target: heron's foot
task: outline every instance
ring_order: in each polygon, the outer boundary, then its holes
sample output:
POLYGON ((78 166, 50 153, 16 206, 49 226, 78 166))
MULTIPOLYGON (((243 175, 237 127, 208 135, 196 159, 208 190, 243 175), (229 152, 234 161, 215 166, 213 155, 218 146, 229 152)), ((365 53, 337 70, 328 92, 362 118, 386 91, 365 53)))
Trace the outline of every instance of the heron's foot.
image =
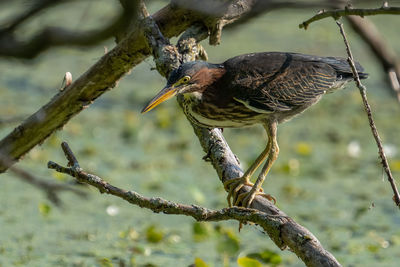
POLYGON ((257 195, 261 196, 267 199, 275 205, 276 204, 276 200, 273 196, 269 194, 263 193, 263 189, 261 187, 257 188, 256 186, 253 186, 251 190, 248 192, 242 193, 237 196, 234 203, 234 206, 243 206, 241 207, 249 208, 252 202, 257 195))
POLYGON ((224 187, 228 192, 227 200, 228 202, 229 207, 232 207, 232 200, 234 204, 235 203, 238 196, 238 193, 241 188, 246 185, 254 187, 254 184, 250 182, 249 177, 243 176, 244 177, 240 177, 227 180, 229 181, 224 182, 224 187))

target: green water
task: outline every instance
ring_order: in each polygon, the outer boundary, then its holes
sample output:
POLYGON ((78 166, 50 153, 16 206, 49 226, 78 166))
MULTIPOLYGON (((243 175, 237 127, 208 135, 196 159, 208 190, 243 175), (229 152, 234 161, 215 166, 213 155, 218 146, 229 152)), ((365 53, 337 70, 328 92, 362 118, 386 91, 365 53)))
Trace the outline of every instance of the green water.
MULTIPOLYGON (((40 191, 6 173, 0 179, 0 266, 189 266, 198 257, 211 266, 237 266, 237 258, 253 253, 266 251, 277 258, 263 265, 303 266, 293 253, 279 250, 266 235, 254 226, 245 226, 239 234, 235 222, 210 223, 198 225, 189 217, 156 214, 134 206, 85 186, 79 187, 88 193, 89 199, 81 199, 69 193, 62 193, 63 208, 54 207, 40 191), (110 216, 110 210, 117 210, 117 214, 110 216)), ((276 197, 278 207, 314 233, 327 250, 332 252, 344 266, 397 266, 400 259, 400 214, 391 199, 392 193, 389 185, 383 178, 375 143, 370 132, 359 94, 354 85, 349 85, 347 89, 324 97, 319 103, 288 123, 279 126, 278 132, 280 155, 263 186, 265 190, 276 197), (349 153, 349 145, 361 151, 349 153)), ((163 104, 148 114, 141 115, 140 111, 146 101, 162 88, 165 80, 150 68, 155 66, 150 57, 123 79, 116 88, 105 94, 87 109, 74 118, 61 130, 52 135, 43 145, 33 149, 18 165, 41 178, 72 183, 72 179, 47 169, 47 161, 52 160, 61 164, 67 163, 59 146, 64 140, 69 142, 83 168, 122 188, 134 190, 146 196, 156 196, 182 203, 200 205, 215 209, 226 207, 226 195, 211 165, 201 159, 204 155, 190 126, 173 100, 163 104)), ((343 56, 345 52, 336 24, 328 20, 311 25, 308 31, 299 30, 296 25, 314 13, 281 11, 270 13, 232 30, 223 32, 222 45, 215 47, 205 45, 211 62, 219 62, 238 54, 259 51, 289 51, 321 55, 343 56)), ((105 46, 112 48, 114 44, 110 41, 90 49, 53 49, 32 62, 2 59, 0 63, 0 113, 2 118, 31 114, 51 99, 58 89, 65 71, 70 71, 75 79, 101 57, 105 46)), ((365 83, 377 126, 383 140, 393 153, 388 153, 395 177, 400 176, 400 116, 400 105, 392 95, 384 80, 382 71, 365 45, 348 28, 349 38, 355 56, 371 75, 365 83)), ((266 135, 261 126, 243 129, 228 129, 223 132, 245 169, 265 147, 266 135)), ((374 17, 379 28, 396 50, 400 54, 398 29, 399 17, 374 17)), ((0 127, 0 136, 4 136, 18 124, 14 123, 0 127)), ((103 9, 93 3, 93 11, 107 17, 103 9)), ((79 10, 80 6, 72 6, 71 10, 79 10)), ((53 24, 52 16, 47 19, 53 24)))

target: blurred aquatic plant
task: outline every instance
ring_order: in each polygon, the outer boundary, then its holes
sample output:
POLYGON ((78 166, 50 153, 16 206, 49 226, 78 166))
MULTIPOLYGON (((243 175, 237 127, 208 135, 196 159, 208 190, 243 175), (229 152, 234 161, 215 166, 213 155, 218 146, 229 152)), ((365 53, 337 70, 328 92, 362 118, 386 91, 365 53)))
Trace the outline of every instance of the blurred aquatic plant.
POLYGON ((237 259, 238 266, 243 267, 262 267, 262 265, 258 260, 248 257, 242 257, 237 259))
POLYGON ((40 214, 44 216, 44 217, 48 217, 50 215, 52 208, 51 210, 51 206, 46 203, 40 203, 38 207, 40 214))
POLYGON ((195 258, 194 267, 210 267, 210 265, 209 265, 202 259, 198 257, 195 258))
POLYGON ((282 259, 280 255, 277 253, 273 251, 268 248, 265 249, 260 251, 247 254, 247 257, 258 260, 259 261, 263 263, 268 264, 271 266, 276 266, 282 263, 282 259))
POLYGON ((212 233, 213 230, 209 223, 205 222, 194 222, 192 225, 192 233, 194 241, 199 242, 204 241, 210 237, 212 233))
POLYGON ((151 225, 146 228, 146 238, 148 242, 153 243, 158 243, 162 241, 164 237, 164 231, 155 225, 151 225))
POLYGON ((219 227, 217 231, 217 250, 222 254, 226 254, 230 256, 233 256, 239 251, 240 247, 240 241, 238 237, 232 229, 227 228, 219 227))
POLYGON ((310 143, 304 142, 299 142, 295 144, 295 150, 298 155, 305 156, 310 156, 312 152, 312 147, 310 143))

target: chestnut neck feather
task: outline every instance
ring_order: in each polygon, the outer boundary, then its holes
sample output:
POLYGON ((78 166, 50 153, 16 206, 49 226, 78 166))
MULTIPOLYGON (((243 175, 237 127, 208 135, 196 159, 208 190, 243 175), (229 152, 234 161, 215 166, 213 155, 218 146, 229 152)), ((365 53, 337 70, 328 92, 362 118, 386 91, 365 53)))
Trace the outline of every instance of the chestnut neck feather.
POLYGON ((197 85, 195 91, 202 93, 203 92, 217 81, 225 74, 226 70, 223 68, 209 68, 206 67, 202 68, 192 76, 191 81, 195 84, 197 85))

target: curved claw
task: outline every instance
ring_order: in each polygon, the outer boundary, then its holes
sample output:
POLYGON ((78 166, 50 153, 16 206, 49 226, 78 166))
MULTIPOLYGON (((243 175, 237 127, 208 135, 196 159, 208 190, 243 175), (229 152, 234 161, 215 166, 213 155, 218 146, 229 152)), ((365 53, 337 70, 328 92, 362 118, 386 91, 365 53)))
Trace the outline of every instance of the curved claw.
POLYGON ((275 205, 276 203, 276 198, 269 194, 262 193, 262 191, 257 191, 251 192, 254 190, 251 190, 251 191, 240 194, 239 195, 234 204, 236 206, 238 206, 241 202, 241 206, 244 207, 249 208, 252 202, 257 195, 259 195, 267 199, 275 205))
POLYGON ((254 186, 254 184, 250 182, 248 177, 242 176, 244 177, 233 178, 235 179, 228 179, 230 180, 224 182, 224 187, 228 192, 227 200, 228 202, 229 207, 232 207, 232 205, 231 198, 235 204, 238 201, 236 201, 238 194, 239 190, 245 185, 252 186, 254 186))
POLYGON ((232 201, 234 206, 240 206, 248 208, 251 204, 254 199, 257 195, 264 197, 275 204, 276 204, 276 199, 269 194, 263 193, 265 191, 261 187, 257 188, 251 183, 247 177, 243 176, 238 178, 231 179, 225 182, 224 183, 224 187, 228 192, 227 200, 229 207, 232 207, 232 201), (245 185, 252 186, 252 189, 248 192, 243 193, 239 194, 240 189, 245 185))
POLYGON ((266 198, 271 202, 273 202, 274 206, 276 203, 277 202, 275 197, 269 194, 259 194, 266 198))

